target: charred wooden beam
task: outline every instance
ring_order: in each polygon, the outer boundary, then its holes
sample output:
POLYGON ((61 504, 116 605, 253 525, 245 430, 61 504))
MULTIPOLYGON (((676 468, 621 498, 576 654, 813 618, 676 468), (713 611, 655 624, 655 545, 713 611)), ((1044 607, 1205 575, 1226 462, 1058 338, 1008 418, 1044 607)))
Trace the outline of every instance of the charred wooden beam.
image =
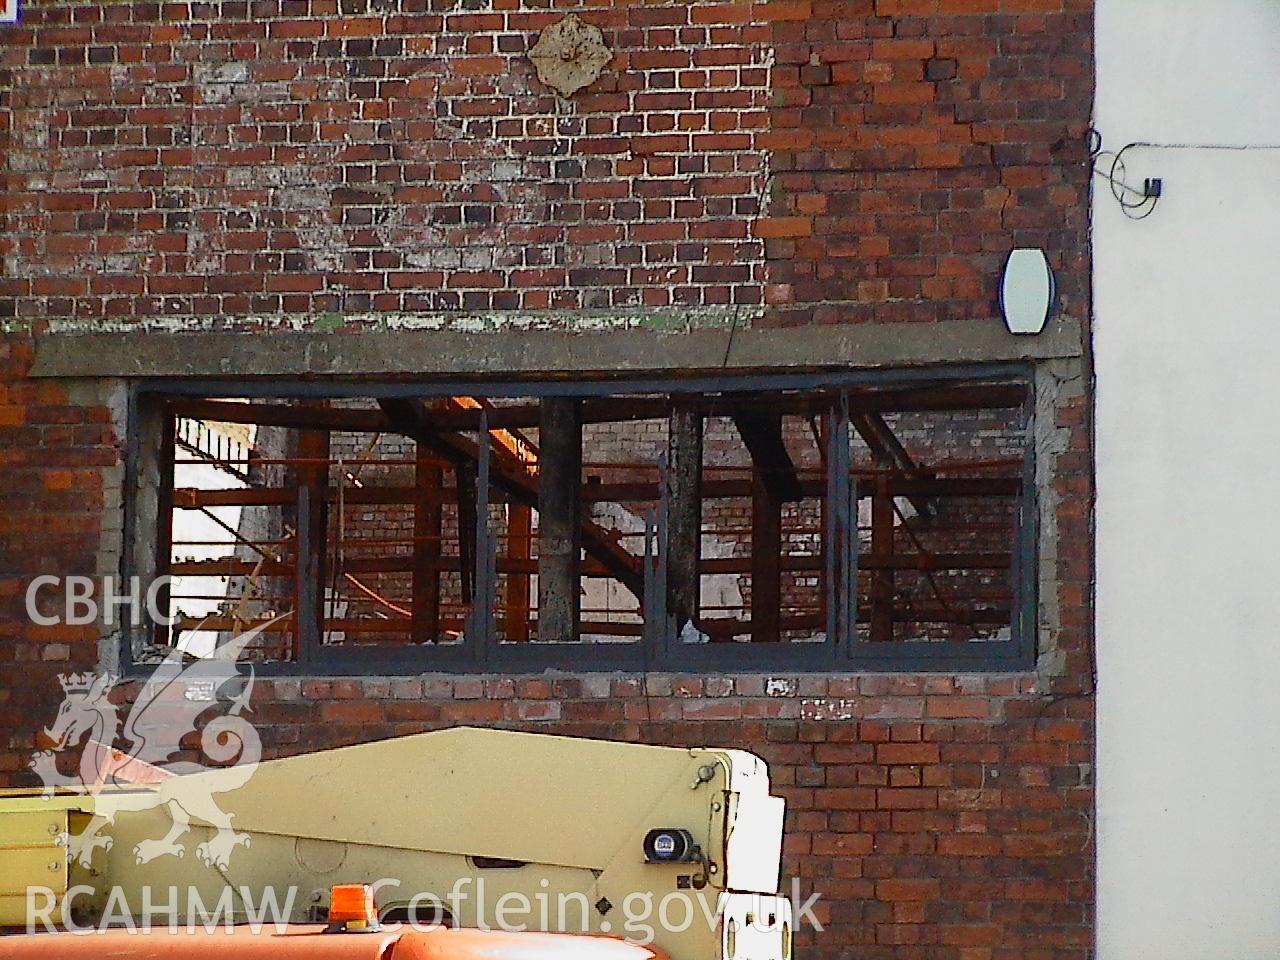
MULTIPOLYGON (((850 415, 849 420, 877 459, 892 465, 902 476, 910 480, 929 479, 931 475, 919 467, 879 413, 871 412, 858 412, 850 415)), ((914 495, 907 497, 918 514, 927 518, 932 517, 933 509, 927 497, 914 495)))
POLYGON ((669 420, 667 480, 668 505, 667 604, 677 637, 686 625, 697 618, 699 610, 700 588, 699 562, 701 553, 703 428, 703 418, 691 404, 674 406, 669 420))
POLYGON ((751 558, 751 598, 752 638, 754 642, 777 642, 781 640, 781 610, 782 528, 781 524, 782 502, 776 483, 770 483, 758 464, 753 473, 752 501, 751 558))
POLYGON ((328 505, 325 497, 329 486, 330 433, 323 430, 302 430, 298 436, 298 451, 300 462, 296 469, 297 511, 297 557, 294 588, 294 602, 296 629, 293 635, 294 648, 292 660, 305 662, 308 652, 323 641, 328 527, 328 505))
POLYGON ((440 496, 443 474, 424 445, 418 444, 415 471, 414 534, 412 565, 412 614, 414 643, 433 643, 439 641, 440 603, 441 599, 439 561, 441 556, 443 521, 442 501, 440 496))
MULTIPOLYGON (((422 410, 416 401, 385 399, 379 401, 397 431, 426 444, 446 456, 464 456, 473 461, 478 459, 479 445, 465 436, 432 428, 429 411, 422 410)), ((608 532, 589 520, 583 519, 581 526, 582 547, 629 590, 638 597, 643 594, 643 576, 639 559, 623 549, 608 532)), ((491 465, 493 484, 514 501, 533 507, 538 506, 539 477, 528 468, 497 449, 491 465)))
POLYGON ((461 597, 464 604, 470 604, 473 600, 476 577, 478 474, 476 461, 458 457, 453 470, 457 507, 458 548, 461 561, 461 597))
MULTIPOLYGON (((218 422, 255 424, 290 428, 356 432, 382 432, 396 429, 382 409, 324 408, 298 404, 176 398, 169 401, 169 408, 175 416, 218 422)), ((526 403, 501 406, 471 402, 431 411, 431 424, 439 430, 478 431, 483 413, 491 429, 537 428, 539 421, 539 405, 526 403)), ((649 397, 603 398, 581 401, 582 422, 603 423, 667 418, 672 402, 664 396, 649 397)))
POLYGON ((538 635, 540 641, 576 641, 579 637, 581 584, 580 555, 582 460, 582 433, 577 402, 571 399, 551 398, 541 401, 539 484, 538 635))
POLYGON ((748 414, 744 413, 735 415, 733 419, 737 429, 752 458, 754 472, 768 487, 771 496, 780 502, 795 501, 803 498, 803 491, 795 466, 785 445, 782 433, 782 416, 780 412, 761 411, 748 414))
POLYGON ((170 401, 169 406, 174 415, 185 418, 227 423, 241 423, 309 430, 360 432, 381 432, 390 429, 387 418, 377 409, 364 410, 307 404, 264 403, 244 403, 222 400, 176 399, 170 401))
POLYGON ((1004 383, 977 383, 866 389, 849 391, 849 412, 876 412, 874 413, 949 411, 977 409, 1015 409, 1023 406, 1027 398, 1027 384, 1015 381, 1004 383))

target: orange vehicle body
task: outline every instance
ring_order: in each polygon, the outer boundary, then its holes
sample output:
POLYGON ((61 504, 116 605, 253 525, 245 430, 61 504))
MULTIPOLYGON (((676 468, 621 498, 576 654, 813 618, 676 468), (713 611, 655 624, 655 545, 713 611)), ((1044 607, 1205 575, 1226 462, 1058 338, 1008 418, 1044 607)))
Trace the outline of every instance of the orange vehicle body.
POLYGON ((195 932, 162 928, 140 931, 117 929, 87 933, 50 933, 0 937, 0 958, 7 960, 245 960, 477 960, 669 960, 661 950, 610 936, 409 927, 362 933, 329 933, 323 925, 290 925, 279 930, 272 926, 257 930, 247 927, 195 932))

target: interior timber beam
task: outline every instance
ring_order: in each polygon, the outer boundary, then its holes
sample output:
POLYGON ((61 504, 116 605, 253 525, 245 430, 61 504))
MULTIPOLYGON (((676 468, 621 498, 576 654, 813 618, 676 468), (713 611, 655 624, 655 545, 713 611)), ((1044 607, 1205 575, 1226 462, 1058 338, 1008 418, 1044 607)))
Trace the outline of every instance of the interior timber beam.
POLYGON ((331 434, 323 430, 303 430, 297 436, 298 463, 295 468, 297 498, 295 520, 297 532, 297 560, 295 571, 293 604, 296 611, 296 629, 292 635, 294 659, 305 663, 311 649, 315 649, 323 642, 325 627, 325 594, 328 578, 328 504, 325 497, 328 485, 331 434))
POLYGON ((542 419, 539 431, 540 455, 538 465, 540 477, 538 514, 538 639, 542 641, 574 642, 580 639, 581 600, 581 542, 582 514, 580 492, 582 484, 582 431, 578 401, 564 398, 548 398, 541 401, 542 419))
MULTIPOLYGON (((173 397, 167 402, 176 416, 222 422, 362 432, 377 432, 392 429, 384 412, 375 409, 319 408, 290 403, 241 402, 173 397)), ((982 383, 847 390, 849 412, 885 413, 1018 408, 1026 402, 1027 386, 1021 383, 982 383)), ((719 394, 680 401, 709 417, 758 412, 780 412, 805 416, 824 412, 836 399, 840 391, 822 390, 765 395, 719 394)), ((487 407, 458 407, 432 412, 432 422, 438 430, 478 431, 483 412, 491 429, 537 428, 541 411, 537 402, 487 407)), ((581 423, 604 423, 668 418, 672 409, 672 400, 665 396, 585 398, 581 403, 581 423)))
POLYGON ((173 399, 168 404, 174 415, 185 418, 226 423, 241 423, 299 429, 357 432, 383 432, 389 429, 387 418, 378 410, 370 409, 366 410, 290 403, 243 403, 225 400, 173 399))
POLYGON ((753 492, 751 522, 751 590, 750 605, 753 643, 775 643, 781 641, 782 567, 783 538, 782 529, 782 499, 778 494, 776 482, 771 483, 758 464, 753 471, 753 492))
POLYGON ((440 618, 441 580, 438 565, 442 554, 443 512, 439 492, 442 485, 442 471, 428 455, 428 449, 420 443, 416 446, 414 522, 414 538, 412 560, 412 624, 414 643, 434 643, 440 641, 440 618))
MULTIPOLYGON (((437 429, 434 422, 434 412, 426 410, 419 401, 394 398, 385 398, 378 401, 389 422, 390 428, 427 446, 446 457, 463 457, 473 461, 478 460, 479 447, 476 442, 455 432, 437 429)), ((638 598, 643 595, 643 573, 639 558, 633 556, 617 543, 611 535, 592 521, 584 519, 581 525, 581 539, 584 550, 638 598)), ((539 478, 529 467, 516 461, 499 448, 491 460, 491 480, 500 490, 518 503, 538 508, 539 478)))
POLYGON ((699 566, 701 552, 703 444, 703 417, 688 405, 680 404, 673 407, 668 424, 667 502, 668 506, 667 597, 668 611, 673 619, 676 636, 699 615, 701 584, 699 566))
MULTIPOLYGON (((871 412, 850 413, 849 420, 878 461, 886 462, 904 477, 914 480, 928 479, 930 474, 919 467, 879 413, 871 412)), ((926 518, 933 517, 933 508, 927 497, 912 495, 908 499, 919 515, 926 518)))
POLYGON ((780 412, 762 412, 755 413, 740 413, 733 416, 734 423, 750 453, 755 470, 773 498, 781 502, 795 501, 803 498, 804 494, 795 466, 785 445, 782 434, 782 416, 780 412))
POLYGON ((479 499, 477 461, 460 456, 454 461, 454 484, 457 497, 457 520, 458 546, 461 564, 460 569, 460 594, 464 604, 471 604, 473 600, 476 576, 478 497, 479 499))
POLYGON ((874 412, 878 413, 946 411, 980 409, 1017 409, 1025 404, 1028 393, 1027 384, 1019 382, 999 383, 958 384, 854 390, 849 392, 849 412, 874 412))

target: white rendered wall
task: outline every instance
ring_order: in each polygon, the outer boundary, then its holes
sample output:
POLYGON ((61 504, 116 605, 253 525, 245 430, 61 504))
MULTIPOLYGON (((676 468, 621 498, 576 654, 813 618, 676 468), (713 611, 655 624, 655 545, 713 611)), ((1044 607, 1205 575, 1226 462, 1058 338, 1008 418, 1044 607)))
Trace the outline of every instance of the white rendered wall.
POLYGON ((1276 0, 1098 0, 1098 126, 1109 150, 1134 141, 1187 145, 1212 144, 1247 149, 1138 148, 1125 155, 1130 183, 1162 176, 1166 195, 1148 220, 1126 220, 1102 180, 1095 184, 1094 228, 1098 459, 1098 935, 1100 960, 1249 960, 1280 957, 1280 148, 1280 112, 1280 2, 1276 0))

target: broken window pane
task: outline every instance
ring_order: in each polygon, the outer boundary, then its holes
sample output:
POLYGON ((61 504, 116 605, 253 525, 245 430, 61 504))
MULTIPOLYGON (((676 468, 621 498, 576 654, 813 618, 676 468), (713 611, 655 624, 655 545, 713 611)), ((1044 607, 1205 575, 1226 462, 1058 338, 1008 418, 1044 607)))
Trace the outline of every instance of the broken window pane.
POLYGON ((735 665, 734 657, 775 656, 771 663, 823 668, 861 657, 878 664, 895 652, 1002 650, 1019 640, 1034 579, 1027 386, 1020 382, 855 387, 813 379, 805 387, 760 391, 721 389, 680 394, 587 392, 578 398, 393 394, 371 386, 369 397, 214 399, 149 396, 172 443, 144 444, 167 460, 139 472, 156 503, 156 561, 174 577, 167 597, 175 623, 150 635, 157 648, 134 647, 135 659, 159 656, 174 646, 196 657, 254 627, 263 627, 245 654, 261 662, 372 669, 395 658, 407 668, 584 665, 560 651, 569 642, 603 665, 735 665))

